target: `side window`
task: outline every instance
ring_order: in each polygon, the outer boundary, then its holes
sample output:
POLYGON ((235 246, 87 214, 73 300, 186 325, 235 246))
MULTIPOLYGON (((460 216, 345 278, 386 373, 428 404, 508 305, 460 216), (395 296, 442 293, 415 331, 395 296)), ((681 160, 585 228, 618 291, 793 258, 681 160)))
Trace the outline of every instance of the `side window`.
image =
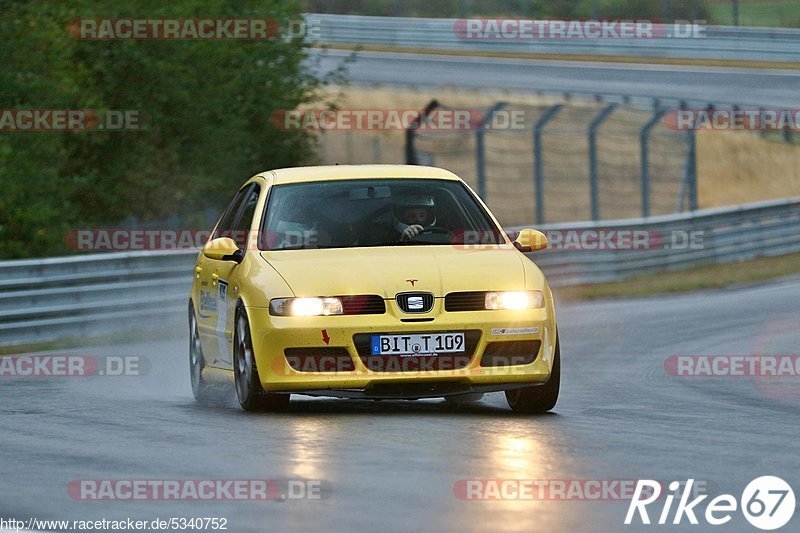
POLYGON ((246 196, 238 218, 234 224, 233 231, 231 237, 240 249, 247 250, 251 226, 255 212, 261 189, 258 184, 253 184, 246 196))
POLYGON ((234 222, 241 206, 245 196, 250 187, 249 186, 240 190, 236 195, 220 219, 216 227, 213 237, 211 238, 230 237, 233 230, 234 222))

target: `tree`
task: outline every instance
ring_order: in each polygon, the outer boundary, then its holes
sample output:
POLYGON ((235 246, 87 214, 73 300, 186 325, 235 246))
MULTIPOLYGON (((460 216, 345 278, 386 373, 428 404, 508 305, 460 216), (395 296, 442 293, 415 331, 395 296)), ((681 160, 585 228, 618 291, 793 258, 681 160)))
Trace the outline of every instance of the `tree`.
POLYGON ((186 225, 200 223, 199 212, 226 204, 238 185, 259 170, 313 162, 314 138, 304 131, 278 131, 269 121, 274 112, 319 100, 319 90, 328 80, 319 80, 310 72, 308 42, 303 35, 257 40, 79 40, 68 34, 68 24, 75 19, 132 18, 161 19, 197 18, 272 19, 281 29, 300 19, 298 3, 275 0, 232 2, 221 0, 177 0, 144 8, 138 0, 120 0, 108 3, 80 0, 65 4, 38 0, 3 2, 0 49, 5 75, 0 77, 0 109, 68 109, 133 110, 144 121, 144 129, 124 131, 40 132, 0 132, 0 178, 4 193, 0 198, 0 257, 14 257, 64 253, 63 238, 69 228, 115 224, 132 216, 142 221, 177 214, 186 225))

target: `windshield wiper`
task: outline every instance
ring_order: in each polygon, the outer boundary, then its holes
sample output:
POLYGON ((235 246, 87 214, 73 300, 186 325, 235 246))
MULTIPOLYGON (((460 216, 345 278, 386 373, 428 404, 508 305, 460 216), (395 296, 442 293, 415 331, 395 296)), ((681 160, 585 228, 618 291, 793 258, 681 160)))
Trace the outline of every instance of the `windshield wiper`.
POLYGON ((389 242, 333 246, 299 245, 271 249, 266 251, 300 250, 305 249, 339 249, 362 248, 374 247, 413 246, 448 245, 452 243, 440 243, 420 241, 389 241, 389 242))
POLYGON ((435 245, 448 245, 451 243, 418 241, 414 240, 410 241, 399 241, 393 241, 381 243, 373 244, 366 244, 361 246, 368 247, 382 247, 401 246, 412 246, 435 245))
POLYGON ((268 250, 271 251, 293 250, 308 249, 321 249, 342 248, 338 246, 313 245, 302 244, 301 245, 287 246, 279 248, 275 248, 268 250))

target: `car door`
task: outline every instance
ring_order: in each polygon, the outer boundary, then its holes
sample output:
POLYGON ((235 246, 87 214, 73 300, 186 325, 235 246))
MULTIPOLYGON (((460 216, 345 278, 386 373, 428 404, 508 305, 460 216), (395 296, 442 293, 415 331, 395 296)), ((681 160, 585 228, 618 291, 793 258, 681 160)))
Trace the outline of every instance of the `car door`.
MULTIPOLYGON (((240 268, 240 264, 233 261, 227 261, 208 259, 211 272, 211 286, 216 295, 217 318, 215 324, 216 348, 216 359, 212 366, 223 368, 233 368, 232 351, 232 342, 235 314, 235 307, 238 296, 237 272, 240 268)), ((252 183, 243 189, 242 201, 235 217, 231 225, 224 228, 218 237, 229 237, 233 239, 240 250, 248 251, 249 241, 252 242, 250 230, 261 190, 260 184, 252 183)))
MULTIPOLYGON (((218 337, 217 332, 219 328, 220 312, 220 295, 217 281, 219 274, 217 270, 219 261, 213 260, 201 253, 195 268, 195 275, 199 283, 197 323, 205 361, 207 366, 217 366, 216 362, 220 356, 218 337)), ((241 209, 250 186, 248 185, 237 192, 233 199, 221 216, 211 236, 212 239, 231 235, 238 214, 241 209)))

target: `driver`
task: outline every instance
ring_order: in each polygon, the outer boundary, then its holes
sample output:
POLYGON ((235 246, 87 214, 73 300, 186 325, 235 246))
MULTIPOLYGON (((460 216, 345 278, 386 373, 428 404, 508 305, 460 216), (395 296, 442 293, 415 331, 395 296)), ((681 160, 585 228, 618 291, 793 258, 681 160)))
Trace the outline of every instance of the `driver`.
POLYGON ((430 196, 412 196, 398 200, 394 205, 395 223, 395 228, 401 233, 400 237, 401 241, 409 241, 421 233, 427 228, 434 226, 436 222, 436 212, 434 199, 430 196))

